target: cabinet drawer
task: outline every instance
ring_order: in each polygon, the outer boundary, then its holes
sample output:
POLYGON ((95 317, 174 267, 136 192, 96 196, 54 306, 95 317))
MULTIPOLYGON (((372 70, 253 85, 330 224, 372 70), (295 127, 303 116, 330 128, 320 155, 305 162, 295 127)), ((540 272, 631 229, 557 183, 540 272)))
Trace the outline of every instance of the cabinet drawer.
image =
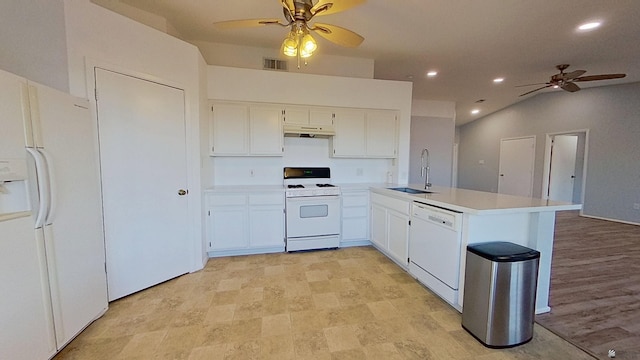
POLYGON ((346 208, 343 208, 342 214, 344 219, 345 218, 366 217, 368 216, 368 208, 366 207, 350 207, 346 208))
POLYGON ((214 194, 208 196, 207 202, 209 207, 223 206, 236 205, 247 205, 247 196, 240 194, 232 194, 226 195, 218 194, 214 194))
POLYGON ((249 205, 284 205, 284 194, 279 192, 278 193, 260 194, 249 194, 249 205))
POLYGON ((368 204, 368 197, 367 193, 363 193, 365 194, 343 194, 342 199, 342 201, 343 207, 358 206, 367 206, 368 204))
POLYGON ((410 209, 411 201, 407 200, 402 200, 390 197, 377 194, 373 193, 375 194, 371 194, 371 202, 376 203, 388 209, 394 210, 403 214, 409 215, 410 209))

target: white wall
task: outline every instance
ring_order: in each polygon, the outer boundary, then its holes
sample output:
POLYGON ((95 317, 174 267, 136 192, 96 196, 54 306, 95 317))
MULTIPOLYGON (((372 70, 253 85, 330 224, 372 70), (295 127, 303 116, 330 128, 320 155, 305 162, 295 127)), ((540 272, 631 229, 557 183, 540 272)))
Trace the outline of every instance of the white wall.
POLYGON ((308 59, 307 65, 302 64, 298 70, 296 59, 282 55, 279 48, 265 48, 206 42, 207 41, 189 41, 199 48, 208 64, 222 66, 256 69, 263 69, 263 58, 287 60, 288 66, 288 72, 363 78, 373 78, 374 72, 374 60, 372 59, 327 55, 320 52, 308 59))
POLYGON ((91 3, 87 0, 64 0, 64 6, 66 23, 70 86, 71 93, 92 99, 91 78, 87 79, 87 69, 85 64, 93 64, 120 71, 136 74, 180 87, 185 90, 187 138, 187 174, 189 190, 189 217, 192 221, 191 233, 187 237, 193 241, 187 244, 193 248, 193 271, 202 267, 202 217, 200 161, 201 150, 200 141, 200 126, 206 116, 201 110, 201 89, 205 88, 198 68, 203 68, 202 59, 196 47, 154 29, 138 23, 91 3))
MULTIPOLYGON (((428 158, 430 170, 429 182, 434 185, 450 187, 451 185, 454 131, 455 127, 454 120, 449 118, 413 116, 411 122, 411 136, 409 182, 413 184, 424 184, 425 180, 421 175, 421 158, 422 150, 426 148, 429 154, 428 158)), ((425 153, 425 163, 427 159, 425 153)))
POLYGON ((409 182, 413 184, 424 184, 425 179, 421 175, 421 154, 423 149, 427 147, 430 157, 430 182, 434 185, 449 187, 452 183, 453 149, 455 134, 455 102, 414 99, 412 103, 412 114, 410 139, 411 143, 410 147, 409 182))
POLYGON ((376 182, 387 181, 387 172, 391 171, 394 181, 406 183, 408 178, 409 141, 412 83, 403 82, 291 73, 215 66, 208 66, 209 99, 343 107, 383 109, 394 109, 400 111, 399 128, 399 155, 397 160, 379 159, 338 159, 329 157, 329 139, 313 139, 285 138, 285 155, 280 158, 226 158, 216 157, 210 159, 215 184, 282 184, 282 166, 330 166, 332 170, 332 178, 337 182, 376 182), (358 169, 362 169, 362 175, 358 176, 358 169), (253 168, 254 176, 249 175, 253 168))
POLYGON ((640 82, 620 85, 589 88, 573 93, 558 91, 543 93, 460 127, 459 187, 487 191, 497 188, 500 138, 535 135, 537 139, 534 178, 534 196, 541 197, 544 154, 544 140, 547 133, 569 132, 589 128, 587 170, 583 213, 586 215, 640 224, 640 211, 633 209, 633 203, 640 203, 640 123, 640 82), (484 164, 479 164, 479 160, 484 160, 484 164))
POLYGON ((48 86, 67 92, 69 87, 66 46, 64 12, 62 0, 1 0, 0 5, 0 68, 48 86))

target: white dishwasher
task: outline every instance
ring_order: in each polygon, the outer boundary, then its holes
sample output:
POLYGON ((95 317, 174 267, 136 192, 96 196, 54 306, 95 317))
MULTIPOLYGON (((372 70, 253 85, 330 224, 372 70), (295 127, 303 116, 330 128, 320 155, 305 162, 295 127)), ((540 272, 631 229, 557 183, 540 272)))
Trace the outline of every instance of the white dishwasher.
POLYGON ((454 307, 459 308, 457 304, 460 268, 461 246, 462 213, 437 207, 414 201, 412 205, 409 250, 410 263, 409 270, 412 275, 454 307))

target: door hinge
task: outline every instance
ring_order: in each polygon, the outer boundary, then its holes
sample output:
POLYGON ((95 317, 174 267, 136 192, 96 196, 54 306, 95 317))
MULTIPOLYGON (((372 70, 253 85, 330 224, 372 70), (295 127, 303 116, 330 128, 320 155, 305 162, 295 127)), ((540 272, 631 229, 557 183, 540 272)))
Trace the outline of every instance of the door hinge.
POLYGON ((214 106, 211 106, 211 110, 213 113, 214 109, 214 106))
POLYGON ((407 263, 411 262, 410 261, 410 258, 407 258, 407 263))
POLYGON ((409 226, 411 226, 411 220, 409 220, 408 223, 409 226))
POLYGON ((211 214, 210 209, 207 213, 208 216, 212 215, 211 214))
POLYGON ((214 152, 216 151, 214 149, 216 148, 212 146, 211 151, 214 152))
POLYGON ((284 147, 282 147, 282 152, 284 152, 284 147))
POLYGON ((213 247, 212 246, 212 244, 210 241, 209 243, 209 248, 213 247))

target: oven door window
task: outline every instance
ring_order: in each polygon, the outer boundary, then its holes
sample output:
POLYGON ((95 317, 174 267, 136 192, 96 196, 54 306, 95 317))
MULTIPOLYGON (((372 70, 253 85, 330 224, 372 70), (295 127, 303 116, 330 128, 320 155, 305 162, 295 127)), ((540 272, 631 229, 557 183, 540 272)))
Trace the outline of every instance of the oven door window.
POLYGON ((304 205, 299 207, 299 214, 300 218, 310 218, 327 217, 329 212, 329 207, 325 203, 320 205, 304 205))

